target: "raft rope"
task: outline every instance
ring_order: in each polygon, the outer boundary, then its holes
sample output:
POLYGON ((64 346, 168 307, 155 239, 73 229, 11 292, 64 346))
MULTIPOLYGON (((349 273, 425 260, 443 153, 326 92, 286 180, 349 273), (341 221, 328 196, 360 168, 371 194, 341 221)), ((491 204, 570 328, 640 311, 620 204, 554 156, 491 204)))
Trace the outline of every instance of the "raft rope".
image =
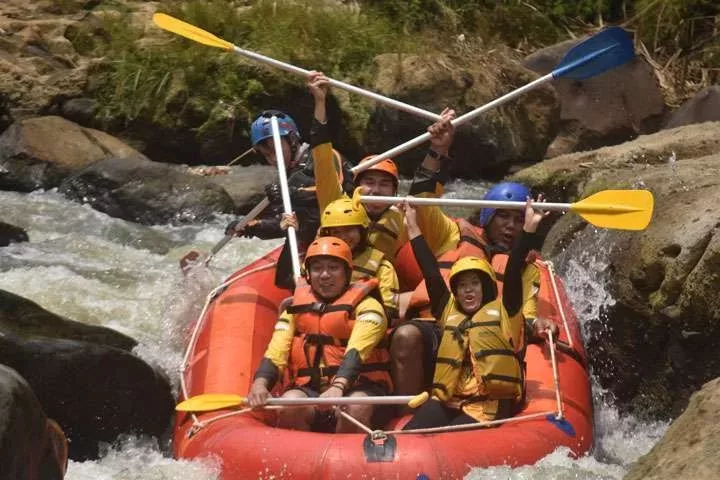
MULTIPOLYGON (((183 401, 190 398, 185 379, 185 375, 190 365, 190 357, 195 348, 200 331, 205 319, 208 308, 217 295, 234 282, 252 274, 276 267, 276 262, 270 262, 269 264, 258 267, 231 278, 213 289, 207 296, 203 308, 193 329, 190 341, 184 355, 180 371, 180 382, 183 401)), ((218 419, 233 415, 244 413, 250 409, 243 409, 213 418, 202 423, 198 418, 196 414, 191 413, 193 424, 187 435, 191 436, 209 423, 218 419)))
MULTIPOLYGON (((373 430, 342 409, 337 407, 335 411, 365 432, 374 440, 381 440, 390 435, 434 433, 471 430, 492 426, 554 416, 556 420, 563 420, 564 416, 560 389, 559 374, 555 349, 555 340, 551 330, 548 330, 548 339, 550 350, 557 410, 511 417, 510 418, 459 425, 405 430, 373 430)), ((229 280, 212 290, 208 295, 205 304, 194 329, 189 345, 184 358, 181 377, 181 387, 185 399, 189 398, 185 382, 184 374, 189 366, 189 358, 197 340, 198 335, 208 307, 218 293, 235 281, 249 275, 275 266, 275 262, 250 270, 229 280)), ((195 414, 191 414, 193 425, 188 431, 188 438, 215 421, 234 416, 252 412, 251 407, 238 410, 218 415, 204 421, 200 421, 195 414)), ((555 278, 555 273, 552 262, 546 261, 545 264, 548 269, 555 298, 570 347, 573 345, 566 316, 561 302, 555 278)), ((282 408, 278 407, 266 406, 263 410, 282 408)))
POLYGON ((560 298, 559 291, 555 278, 554 264, 550 261, 543 261, 550 275, 551 284, 554 296, 556 302, 566 335, 567 341, 570 348, 574 350, 574 345, 573 338, 570 333, 569 327, 563 304, 560 298))

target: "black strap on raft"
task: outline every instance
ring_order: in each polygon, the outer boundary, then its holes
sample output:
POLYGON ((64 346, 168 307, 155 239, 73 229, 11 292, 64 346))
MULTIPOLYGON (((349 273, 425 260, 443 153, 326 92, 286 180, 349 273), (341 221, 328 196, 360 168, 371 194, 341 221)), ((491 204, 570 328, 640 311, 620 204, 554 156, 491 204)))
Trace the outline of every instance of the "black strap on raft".
POLYGON ((386 462, 392 462, 395 460, 397 448, 397 443, 394 436, 378 432, 366 436, 363 442, 363 450, 367 463, 386 462))

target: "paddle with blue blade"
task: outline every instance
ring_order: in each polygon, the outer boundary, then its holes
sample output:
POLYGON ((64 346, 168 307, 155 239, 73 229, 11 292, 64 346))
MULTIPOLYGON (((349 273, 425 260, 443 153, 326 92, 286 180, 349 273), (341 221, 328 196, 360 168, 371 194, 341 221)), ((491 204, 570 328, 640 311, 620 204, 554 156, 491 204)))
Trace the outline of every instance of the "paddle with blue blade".
MULTIPOLYGON (((576 80, 584 80, 601 74, 631 60, 635 56, 633 44, 627 32, 619 27, 610 27, 586 39, 568 51, 553 71, 505 95, 463 115, 453 120, 452 124, 456 127, 466 123, 486 112, 546 83, 558 78, 566 78, 576 80)), ((385 159, 392 158, 426 142, 430 139, 430 133, 424 133, 418 137, 378 155, 352 169, 355 174, 367 169, 385 159)))

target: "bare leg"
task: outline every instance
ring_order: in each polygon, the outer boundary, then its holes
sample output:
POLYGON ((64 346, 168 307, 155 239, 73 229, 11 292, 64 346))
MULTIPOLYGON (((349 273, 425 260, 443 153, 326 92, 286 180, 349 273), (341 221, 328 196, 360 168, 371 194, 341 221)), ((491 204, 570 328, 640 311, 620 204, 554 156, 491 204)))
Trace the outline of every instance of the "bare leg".
POLYGON ((423 387, 424 375, 423 361, 425 352, 422 334, 419 328, 411 324, 405 324, 398 327, 393 334, 390 350, 391 362, 391 374, 393 379, 396 395, 414 395, 420 393, 423 387))
MULTIPOLYGON (((370 426, 371 418, 373 413, 374 407, 373 405, 349 405, 345 407, 345 411, 364 425, 370 426)), ((364 433, 363 431, 344 417, 340 415, 337 415, 336 433, 364 433)), ((362 391, 355 391, 347 395, 351 397, 368 396, 366 392, 362 391)))
MULTIPOLYGON (((281 428, 307 431, 311 431, 311 426, 314 416, 314 408, 311 406, 305 406, 303 407, 284 408, 279 410, 277 427, 281 428)), ((301 390, 293 389, 285 392, 281 397, 288 398, 307 398, 307 394, 301 390)))

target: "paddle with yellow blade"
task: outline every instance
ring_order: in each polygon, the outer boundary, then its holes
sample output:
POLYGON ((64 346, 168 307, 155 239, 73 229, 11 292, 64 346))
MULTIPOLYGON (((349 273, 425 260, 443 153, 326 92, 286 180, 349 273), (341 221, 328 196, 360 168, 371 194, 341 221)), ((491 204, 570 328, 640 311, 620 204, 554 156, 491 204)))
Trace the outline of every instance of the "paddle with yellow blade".
MULTIPOLYGON (((254 52, 243 49, 200 28, 163 13, 155 13, 152 20, 158 27, 205 45, 235 52, 239 55, 306 77, 312 72, 271 58, 254 52)), ((360 95, 393 108, 434 121, 440 120, 440 115, 422 109, 334 79, 329 79, 329 85, 360 95)))
MULTIPOLYGON (((648 225, 652 217, 654 202, 652 193, 646 190, 606 190, 594 194, 584 199, 574 203, 533 203, 533 208, 545 211, 573 211, 592 225, 603 228, 626 230, 644 230, 648 225)), ((423 205, 507 209, 525 209, 525 202, 435 198, 398 197, 382 196, 366 196, 358 194, 360 189, 356 189, 353 199, 356 204, 360 202, 371 204, 395 204, 406 201, 412 205, 423 205)))
MULTIPOLYGON (((430 396, 426 392, 413 396, 381 396, 318 398, 268 398, 266 405, 271 406, 282 406, 286 407, 328 405, 406 405, 412 408, 416 408, 426 402, 430 396)), ((191 412, 202 412, 246 406, 246 397, 230 394, 215 394, 211 393, 196 396, 180 402, 176 407, 176 411, 191 412)))

